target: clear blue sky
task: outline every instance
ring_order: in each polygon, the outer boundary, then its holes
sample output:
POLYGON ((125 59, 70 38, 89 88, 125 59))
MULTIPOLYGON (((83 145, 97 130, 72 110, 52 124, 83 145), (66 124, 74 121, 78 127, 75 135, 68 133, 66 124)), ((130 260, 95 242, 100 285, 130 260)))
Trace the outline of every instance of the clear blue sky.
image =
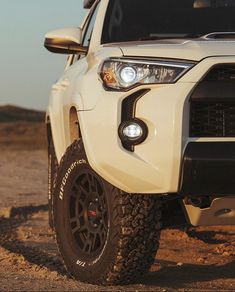
POLYGON ((51 86, 60 75, 63 70, 66 58, 66 56, 49 53, 43 46, 45 33, 51 30, 64 27, 79 26, 86 12, 83 8, 83 0, 0 0, 1 7, 0 10, 0 42, 1 46, 0 63, 0 105, 7 104, 14 104, 29 108, 41 109, 45 109, 48 102, 48 98, 51 86))

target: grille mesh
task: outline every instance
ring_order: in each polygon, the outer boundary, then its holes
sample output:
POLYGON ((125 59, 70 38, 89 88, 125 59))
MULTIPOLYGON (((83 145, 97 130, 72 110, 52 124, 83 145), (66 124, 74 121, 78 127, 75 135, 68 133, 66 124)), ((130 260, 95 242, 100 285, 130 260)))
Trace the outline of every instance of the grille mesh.
POLYGON ((222 65, 218 65, 212 68, 204 79, 204 80, 211 81, 235 81, 235 65, 233 64, 224 64, 222 65))
POLYGON ((235 137, 235 66, 234 62, 229 64, 218 64, 211 69, 204 78, 197 86, 191 96, 190 101, 190 137, 235 137))
POLYGON ((208 102, 204 101, 191 101, 191 119, 190 136, 193 137, 235 137, 235 101, 226 101, 218 102, 212 101, 208 102))

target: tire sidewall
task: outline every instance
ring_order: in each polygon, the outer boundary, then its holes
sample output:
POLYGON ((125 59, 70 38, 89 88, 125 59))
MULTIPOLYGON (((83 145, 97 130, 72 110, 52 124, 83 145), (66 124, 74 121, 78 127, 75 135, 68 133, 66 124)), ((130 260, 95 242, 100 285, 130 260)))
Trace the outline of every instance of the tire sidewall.
POLYGON ((56 156, 53 142, 52 137, 50 137, 48 143, 48 204, 49 220, 49 225, 53 230, 54 228, 53 208, 53 190, 55 186, 55 183, 57 174, 58 164, 56 156))

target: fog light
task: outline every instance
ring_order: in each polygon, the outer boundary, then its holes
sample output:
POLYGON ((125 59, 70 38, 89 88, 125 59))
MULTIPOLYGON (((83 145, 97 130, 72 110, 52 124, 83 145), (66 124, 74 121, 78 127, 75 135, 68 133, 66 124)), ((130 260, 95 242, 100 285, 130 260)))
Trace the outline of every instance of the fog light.
POLYGON ((143 134, 143 130, 139 124, 132 122, 134 123, 127 124, 123 129, 123 135, 129 139, 132 140, 132 139, 136 139, 140 138, 143 134))
POLYGON ((134 146, 139 144, 143 142, 147 137, 148 133, 148 129, 146 125, 143 121, 138 119, 133 119, 135 120, 126 121, 121 124, 119 128, 119 136, 121 140, 124 147, 128 150, 134 151, 134 146))

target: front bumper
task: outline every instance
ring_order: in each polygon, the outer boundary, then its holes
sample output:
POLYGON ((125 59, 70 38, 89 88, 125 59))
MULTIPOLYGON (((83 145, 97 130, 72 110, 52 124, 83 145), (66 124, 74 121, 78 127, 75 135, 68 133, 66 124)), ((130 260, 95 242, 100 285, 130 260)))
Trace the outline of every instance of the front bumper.
POLYGON ((96 172, 113 185, 129 193, 152 193, 156 194, 173 193, 179 193, 181 185, 181 170, 184 153, 189 142, 218 142, 231 141, 235 142, 235 138, 189 138, 189 98, 195 86, 212 66, 216 64, 227 63, 235 63, 235 57, 214 57, 208 58, 200 62, 175 84, 165 85, 145 86, 141 88, 148 88, 152 89, 140 99, 137 104, 135 117, 144 121, 147 125, 149 130, 148 138, 141 144, 135 147, 135 151, 133 153, 124 149, 118 136, 118 129, 121 119, 121 106, 123 99, 140 88, 131 91, 126 93, 120 92, 111 92, 105 91, 100 83, 96 83, 98 97, 96 106, 93 110, 85 112, 80 112, 81 128, 86 151, 89 162, 96 172))

